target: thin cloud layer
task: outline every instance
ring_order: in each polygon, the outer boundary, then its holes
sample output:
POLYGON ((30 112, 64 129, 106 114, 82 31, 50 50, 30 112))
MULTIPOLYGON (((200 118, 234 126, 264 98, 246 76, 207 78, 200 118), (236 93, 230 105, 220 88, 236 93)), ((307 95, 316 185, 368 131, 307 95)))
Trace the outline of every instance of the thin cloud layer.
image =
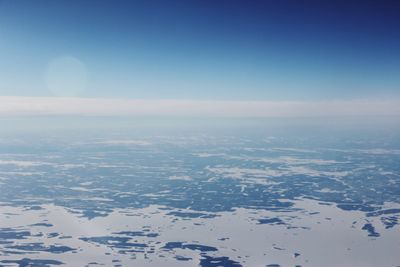
POLYGON ((53 115, 72 115, 95 116, 162 116, 185 117, 195 116, 206 117, 311 117, 338 116, 400 116, 400 101, 357 100, 345 101, 320 101, 312 102, 290 101, 210 101, 188 100, 137 100, 89 98, 40 97, 16 97, 4 96, 0 98, 0 116, 30 116, 53 115))

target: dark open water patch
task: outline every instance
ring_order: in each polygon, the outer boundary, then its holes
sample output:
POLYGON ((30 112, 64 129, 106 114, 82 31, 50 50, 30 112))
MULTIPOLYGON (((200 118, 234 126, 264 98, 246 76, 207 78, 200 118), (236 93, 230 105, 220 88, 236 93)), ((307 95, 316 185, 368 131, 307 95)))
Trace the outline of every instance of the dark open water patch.
POLYGON ((139 236, 140 237, 147 237, 154 238, 160 235, 157 233, 151 233, 153 232, 148 233, 147 231, 120 231, 122 232, 118 232, 112 233, 118 235, 123 235, 133 237, 139 236))
POLYGON ((218 251, 218 249, 214 247, 210 246, 203 245, 197 244, 185 244, 182 242, 169 242, 163 247, 162 247, 163 249, 168 250, 177 249, 175 248, 194 250, 198 250, 202 252, 211 252, 218 251))
POLYGON ((192 260, 192 258, 180 256, 178 255, 177 254, 174 258, 179 261, 188 261, 192 260))
POLYGON ((67 246, 63 246, 55 245, 46 246, 42 243, 37 242, 35 243, 30 243, 18 245, 6 246, 5 248, 9 249, 13 249, 22 251, 33 252, 48 252, 57 254, 62 253, 73 251, 77 250, 75 249, 67 246))
POLYGON ((280 218, 274 217, 276 218, 267 218, 259 219, 258 222, 260 224, 264 224, 279 225, 283 225, 285 224, 280 218))
POLYGON ((19 267, 45 267, 55 265, 60 265, 64 264, 63 262, 55 260, 43 259, 36 259, 22 258, 24 259, 16 260, 0 260, 1 263, 8 264, 18 264, 19 267))
POLYGON ((0 243, 3 243, 1 242, 6 241, 18 239, 25 239, 31 235, 30 231, 22 230, 18 230, 11 228, 0 228, 0 243))
POLYGON ((133 252, 145 252, 144 249, 148 247, 148 245, 142 243, 130 242, 131 238, 130 237, 108 236, 100 236, 98 237, 84 237, 78 238, 81 240, 87 242, 89 242, 101 245, 105 245, 112 248, 118 249, 120 253, 133 252))
POLYGON ((34 223, 36 224, 32 224, 29 226, 33 226, 46 227, 52 227, 53 225, 49 223, 34 223))
POLYGON ((368 232, 368 236, 374 237, 378 237, 381 235, 375 231, 375 227, 370 223, 366 223, 362 228, 362 230, 366 230, 368 232))
POLYGON ((166 214, 168 215, 172 215, 178 217, 186 218, 190 219, 195 218, 214 218, 218 216, 219 215, 213 214, 202 213, 196 212, 187 212, 173 211, 175 212, 170 212, 166 214))
POLYGON ((202 259, 200 261, 200 266, 203 267, 222 267, 220 266, 227 267, 242 267, 242 265, 240 263, 230 259, 229 257, 215 257, 204 255, 202 255, 202 259))
POLYGON ((399 220, 397 216, 390 216, 388 217, 382 217, 381 220, 384 225, 385 225, 385 229, 393 228, 395 226, 399 224, 399 220))
POLYGON ((400 209, 384 209, 386 210, 381 210, 368 213, 367 214, 368 217, 373 216, 387 215, 396 214, 400 214, 400 209))

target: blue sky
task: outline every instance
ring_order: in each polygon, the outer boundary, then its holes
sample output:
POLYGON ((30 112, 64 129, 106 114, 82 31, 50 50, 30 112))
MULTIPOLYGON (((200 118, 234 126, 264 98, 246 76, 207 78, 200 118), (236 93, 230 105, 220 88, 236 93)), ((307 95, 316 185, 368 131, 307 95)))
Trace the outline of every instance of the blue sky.
POLYGON ((0 2, 0 96, 69 96, 68 87, 56 88, 60 83, 50 83, 55 79, 81 88, 71 95, 92 98, 160 99, 225 100, 296 101, 313 101, 367 99, 400 99, 400 1, 304 1, 6 1, 0 2), (83 85, 74 79, 84 77, 83 85), (72 64, 63 66, 65 59, 72 64))

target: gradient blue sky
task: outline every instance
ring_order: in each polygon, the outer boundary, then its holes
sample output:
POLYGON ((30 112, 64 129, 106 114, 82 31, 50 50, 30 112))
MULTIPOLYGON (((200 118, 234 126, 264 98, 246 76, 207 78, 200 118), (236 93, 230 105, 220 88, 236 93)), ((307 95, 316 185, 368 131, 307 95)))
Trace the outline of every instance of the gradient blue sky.
POLYGON ((77 96, 86 97, 165 99, 295 101, 343 100, 356 99, 400 99, 400 1, 179 1, 0 1, 0 96, 51 96, 55 94, 46 85, 45 76, 50 64, 62 56, 72 57, 82 63, 87 72, 87 83, 77 96))

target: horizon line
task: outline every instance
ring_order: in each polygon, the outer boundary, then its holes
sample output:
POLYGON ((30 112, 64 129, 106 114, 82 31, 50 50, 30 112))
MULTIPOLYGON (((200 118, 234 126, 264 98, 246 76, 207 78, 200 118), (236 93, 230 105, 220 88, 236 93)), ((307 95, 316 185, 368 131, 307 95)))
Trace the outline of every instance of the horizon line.
POLYGON ((103 98, 59 97, 4 96, 0 96, 0 116, 35 116, 58 115, 105 116, 128 116, 137 117, 150 116, 173 117, 210 117, 223 118, 227 117, 246 118, 300 117, 335 117, 382 116, 400 116, 400 100, 373 100, 365 99, 310 101, 253 101, 221 100, 143 99, 103 98))

